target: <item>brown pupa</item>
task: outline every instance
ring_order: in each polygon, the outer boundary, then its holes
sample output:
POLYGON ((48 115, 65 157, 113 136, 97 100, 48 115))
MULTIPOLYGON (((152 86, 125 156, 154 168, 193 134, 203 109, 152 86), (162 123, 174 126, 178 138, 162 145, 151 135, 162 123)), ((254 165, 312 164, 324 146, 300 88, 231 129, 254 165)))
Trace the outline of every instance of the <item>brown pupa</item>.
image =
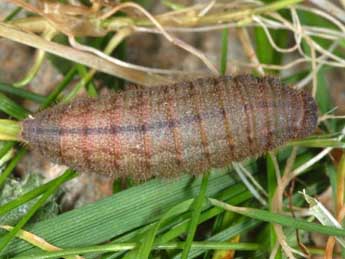
POLYGON ((81 172, 96 172, 113 174, 117 177, 131 176, 135 179, 146 179, 152 176, 171 177, 183 172, 202 173, 208 169, 224 167, 234 161, 239 161, 250 156, 261 154, 293 139, 302 138, 312 133, 317 126, 317 108, 313 99, 307 92, 295 90, 282 84, 278 79, 268 77, 258 78, 248 75, 241 75, 235 77, 227 76, 203 79, 146 89, 129 90, 95 98, 79 99, 70 104, 59 105, 41 112, 23 122, 22 138, 43 155, 58 163, 67 165, 81 172))

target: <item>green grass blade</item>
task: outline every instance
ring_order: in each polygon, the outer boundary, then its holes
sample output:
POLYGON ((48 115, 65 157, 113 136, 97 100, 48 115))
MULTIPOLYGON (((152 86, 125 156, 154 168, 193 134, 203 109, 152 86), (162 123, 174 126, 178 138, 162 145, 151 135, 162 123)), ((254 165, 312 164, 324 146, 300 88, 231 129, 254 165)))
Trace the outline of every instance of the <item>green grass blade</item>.
MULTIPOLYGON (((59 258, 71 255, 102 252, 119 251, 134 249, 138 244, 131 242, 133 243, 124 243, 105 245, 94 246, 79 248, 75 248, 67 249, 55 252, 46 252, 36 253, 31 255, 15 257, 11 259, 46 259, 59 258)), ((203 242, 192 242, 192 249, 223 249, 234 250, 251 251, 260 249, 260 245, 253 243, 238 243, 218 242, 207 241, 203 242)), ((180 249, 184 246, 182 242, 173 242, 166 244, 160 245, 156 245, 154 249, 180 249)))
MULTIPOLYGON (((164 244, 177 238, 183 234, 187 232, 190 223, 190 219, 189 214, 182 214, 176 223, 167 227, 171 227, 167 231, 160 235, 156 237, 155 244, 164 244)), ((224 199, 228 202, 232 204, 240 204, 252 198, 251 194, 242 183, 239 183, 234 185, 222 192, 218 195, 216 197, 224 199)), ((199 220, 199 224, 200 224, 218 215, 224 211, 220 208, 216 207, 212 207, 206 202, 204 210, 201 215, 199 220)), ((118 242, 128 242, 133 240, 133 238, 139 235, 134 231, 113 241, 118 242)), ((105 259, 114 259, 119 258, 122 254, 115 254, 102 258, 105 259)))
POLYGON ((15 143, 14 141, 7 141, 3 146, 1 150, 0 148, 0 158, 1 158, 8 153, 10 149, 14 147, 15 143))
MULTIPOLYGON (((230 196, 231 197, 226 198, 226 201, 232 204, 239 204, 252 198, 251 194, 242 183, 230 187, 233 192, 230 196)), ((174 228, 157 238, 157 242, 162 243, 167 242, 176 238, 187 231, 190 223, 190 218, 188 218, 183 221, 176 226, 174 228)), ((208 220, 218 215, 224 211, 221 208, 213 207, 202 213, 199 220, 199 224, 208 220)))
POLYGON ((30 209, 27 214, 23 217, 11 231, 2 238, 0 240, 0 252, 3 251, 10 242, 15 236, 20 229, 27 223, 39 208, 43 206, 43 205, 52 194, 58 189, 60 185, 67 181, 71 179, 72 176, 75 176, 75 173, 71 170, 67 170, 62 177, 51 186, 39 199, 30 209))
MULTIPOLYGON (((277 185, 277 183, 276 179, 277 179, 275 170, 274 165, 272 154, 269 153, 266 157, 267 176, 267 180, 268 200, 270 210, 272 207, 272 201, 277 185)), ((270 249, 273 249, 276 242, 276 235, 272 224, 269 224, 269 241, 270 249)))
POLYGON ((97 95, 96 87, 93 82, 92 79, 93 78, 90 78, 89 72, 86 68, 85 66, 78 64, 77 66, 78 72, 80 76, 82 81, 85 82, 84 85, 86 88, 88 95, 92 97, 96 97, 97 95))
POLYGON ((72 80, 77 73, 77 67, 75 66, 73 66, 65 76, 63 79, 54 89, 49 95, 46 99, 44 103, 42 104, 41 108, 43 108, 43 109, 48 107, 55 101, 58 96, 67 86, 72 80))
POLYGON ((46 99, 47 98, 43 96, 32 92, 25 89, 14 87, 10 85, 3 83, 0 82, 0 91, 4 92, 5 93, 10 94, 26 99, 33 101, 40 104, 44 102, 46 99))
POLYGON ((6 140, 4 141, 13 140, 20 140, 20 134, 22 130, 22 127, 20 122, 11 120, 4 119, 0 119, 0 140, 6 140))
POLYGON ((265 33, 263 29, 261 28, 255 28, 254 32, 255 32, 256 51, 258 58, 261 63, 270 64, 273 60, 274 53, 274 49, 272 47, 269 43, 265 33))
POLYGON ((171 208, 168 212, 164 214, 158 222, 144 235, 145 237, 144 241, 140 246, 136 258, 148 258, 153 247, 156 234, 163 223, 169 218, 176 216, 185 212, 189 209, 193 202, 193 199, 189 199, 171 208))
POLYGON ((184 244, 184 248, 181 256, 183 259, 187 259, 195 234, 198 224, 202 207, 202 205, 205 199, 206 195, 207 186, 208 186, 209 173, 208 172, 203 176, 199 194, 197 198, 195 200, 192 209, 191 220, 186 240, 184 244))
POLYGON ((5 182, 5 181, 7 178, 11 173, 16 166, 17 164, 26 153, 27 151, 26 149, 22 147, 17 152, 15 156, 7 166, 4 171, 0 174, 0 188, 2 187, 5 182))
MULTIPOLYGON (((223 241, 227 239, 229 239, 247 231, 249 231, 255 227, 258 226, 259 222, 255 220, 245 220, 241 222, 229 227, 226 229, 211 237, 206 240, 211 241, 223 241)), ((205 252, 205 249, 199 249, 197 250, 192 250, 189 255, 189 259, 195 258, 205 252)), ((181 257, 181 253, 174 257, 174 259, 180 259, 181 257)), ((259 246, 256 247, 259 249, 259 246)))
POLYGON ((26 193, 20 197, 5 204, 1 206, 0 207, 0 216, 12 210, 39 196, 40 195, 48 189, 55 185, 57 181, 58 182, 62 180, 60 178, 64 177, 64 175, 61 175, 53 180, 34 189, 33 190, 26 193))
POLYGON ((294 229, 301 229, 310 232, 314 232, 327 235, 334 236, 338 236, 345 237, 345 232, 343 229, 339 229, 334 227, 324 226, 319 224, 308 222, 304 220, 299 219, 263 210, 257 209, 238 207, 233 206, 217 200, 210 198, 211 204, 221 207, 226 210, 233 211, 245 216, 263 221, 290 227, 294 229))
POLYGON ((288 144, 290 145, 308 147, 321 148, 325 148, 329 147, 336 148, 345 148, 345 143, 335 138, 331 138, 327 139, 328 138, 322 139, 314 138, 316 139, 305 139, 293 141, 288 144))
MULTIPOLYGON (((84 87, 89 84, 92 79, 94 75, 95 74, 89 73, 88 73, 81 68, 79 67, 82 65, 78 65, 80 66, 77 66, 77 69, 81 75, 81 79, 68 94, 64 97, 63 102, 66 103, 71 102, 77 95, 81 90, 84 87)), ((93 92, 90 93, 96 96, 96 92, 94 91, 95 94, 93 94, 93 92)))
POLYGON ((25 119, 28 116, 29 112, 24 109, 2 93, 0 93, 0 110, 13 117, 19 120, 25 119))
POLYGON ((22 8, 20 7, 18 7, 14 9, 9 15, 5 17, 4 22, 8 22, 10 21, 21 12, 22 8))
POLYGON ((174 1, 167 0, 163 0, 161 1, 163 5, 164 5, 172 10, 180 10, 184 8, 185 8, 185 6, 174 2, 174 1))
POLYGON ((223 75, 225 75, 227 69, 227 65, 228 47, 229 30, 230 29, 226 28, 222 31, 221 42, 222 42, 221 49, 221 56, 220 61, 221 59, 220 68, 220 73, 223 75))
MULTIPOLYGON (((196 196, 201 184, 200 178, 194 179, 186 175, 178 179, 169 181, 156 179, 123 191, 112 196, 81 208, 65 213, 54 218, 40 222, 26 230, 28 230, 60 247, 83 246, 91 245, 106 241, 144 225, 146 225, 158 219, 162 212, 166 211, 173 206, 186 200, 196 196), (135 213, 132 213, 135 207, 135 213)), ((225 172, 219 171, 211 174, 206 195, 211 197, 235 184, 235 180, 225 172)), ((16 239, 8 248, 3 255, 13 254, 17 255, 26 251, 31 253, 34 249, 29 245, 16 239)))

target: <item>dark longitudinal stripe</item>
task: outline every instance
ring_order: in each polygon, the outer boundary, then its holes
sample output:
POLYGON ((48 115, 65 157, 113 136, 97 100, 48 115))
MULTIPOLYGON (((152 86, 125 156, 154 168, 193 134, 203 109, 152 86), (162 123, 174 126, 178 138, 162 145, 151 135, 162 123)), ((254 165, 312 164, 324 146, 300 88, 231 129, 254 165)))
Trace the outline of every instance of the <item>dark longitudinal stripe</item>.
MULTIPOLYGON (((205 119, 214 118, 216 117, 223 118, 224 114, 223 111, 216 107, 212 110, 205 112, 201 113, 201 115, 192 115, 184 116, 178 120, 174 119, 170 119, 165 121, 158 121, 148 124, 145 128, 141 125, 123 125, 114 123, 109 127, 87 127, 88 134, 92 135, 105 134, 112 134, 114 135, 124 133, 131 133, 129 132, 138 133, 144 130, 150 131, 157 130, 165 128, 172 128, 179 127, 184 124, 193 123, 199 123, 201 117, 205 119)), ((82 134, 83 128, 79 127, 73 128, 65 127, 66 124, 60 123, 60 129, 54 128, 49 128, 42 126, 31 129, 37 134, 49 134, 54 135, 59 134, 60 136, 69 135, 77 135, 82 134)), ((260 102, 258 106, 264 108, 266 104, 260 102)), ((236 97, 236 95, 233 96, 236 97)))
MULTIPOLYGON (((179 125, 179 123, 174 123, 174 127, 171 128, 172 130, 175 148, 176 160, 176 164, 177 162, 178 166, 182 166, 183 162, 183 153, 182 140, 179 125)), ((168 103, 166 111, 166 115, 168 119, 168 121, 178 121, 177 119, 177 115, 174 109, 174 103, 173 96, 170 95, 169 88, 165 88, 165 93, 166 99, 168 103)), ((176 87, 175 90, 176 92, 176 87)))
POLYGON ((234 161, 239 161, 251 155, 258 154, 291 140, 311 134, 317 125, 317 110, 311 96, 291 89, 282 90, 282 84, 277 80, 242 75, 234 78, 222 77, 193 80, 193 85, 188 81, 147 90, 130 90, 96 99, 81 99, 73 103, 59 106, 35 114, 35 118, 28 118, 22 122, 21 138, 27 143, 53 159, 72 167, 81 172, 96 171, 102 173, 111 173, 118 177, 130 176, 137 180, 146 179, 152 176, 169 177, 183 171, 202 172, 212 167, 221 167, 234 161), (291 120, 288 124, 285 120, 287 114, 282 106, 288 106, 291 120), (59 136, 61 151, 59 155, 57 148, 59 136), (119 108, 116 100, 121 100, 122 104, 119 108), (263 89, 261 94, 258 89, 260 83, 263 89), (143 100, 146 95, 150 106, 143 100), (150 160, 151 147, 154 155, 150 160), (151 168, 144 166, 149 161, 151 168), (92 140, 92 150, 88 143, 92 140), (90 125, 86 122, 95 119, 90 125), (304 116, 301 112, 304 105, 304 116), (176 162, 183 160, 183 164, 176 162), (91 162, 86 162, 89 158, 91 162))
POLYGON ((200 103, 202 103, 201 100, 201 96, 199 92, 199 86, 195 86, 193 80, 190 84, 191 94, 191 98, 193 103, 193 107, 195 112, 198 119, 200 136, 201 138, 201 143, 203 148, 203 152, 209 164, 211 163, 211 159, 209 149, 208 142, 203 119, 201 111, 200 103))
POLYGON ((224 101, 225 96, 227 96, 225 92, 225 83, 226 82, 222 81, 217 82, 215 79, 214 85, 215 84, 216 91, 218 98, 218 105, 220 110, 223 115, 223 121, 225 132, 226 137, 230 153, 231 154, 233 154, 234 148, 234 143, 230 126, 230 117, 228 112, 226 111, 224 101))

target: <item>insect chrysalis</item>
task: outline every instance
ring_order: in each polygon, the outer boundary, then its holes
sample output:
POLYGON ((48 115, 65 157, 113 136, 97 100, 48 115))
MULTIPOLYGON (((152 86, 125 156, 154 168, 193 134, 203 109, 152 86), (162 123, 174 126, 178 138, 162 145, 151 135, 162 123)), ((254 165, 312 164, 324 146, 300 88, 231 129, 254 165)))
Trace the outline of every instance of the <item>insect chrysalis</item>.
POLYGON ((171 177, 183 172, 201 173, 210 168, 224 167, 233 161, 239 161, 250 156, 261 154, 291 140, 305 137, 315 130, 317 123, 317 108, 313 99, 307 92, 295 90, 281 84, 280 80, 269 77, 258 78, 247 75, 233 77, 229 76, 202 79, 146 89, 129 90, 95 98, 79 99, 70 104, 59 105, 41 112, 22 122, 22 138, 43 155, 58 163, 65 164, 81 172, 87 171, 114 174, 118 177, 130 176, 136 179, 146 179, 152 176, 171 177))

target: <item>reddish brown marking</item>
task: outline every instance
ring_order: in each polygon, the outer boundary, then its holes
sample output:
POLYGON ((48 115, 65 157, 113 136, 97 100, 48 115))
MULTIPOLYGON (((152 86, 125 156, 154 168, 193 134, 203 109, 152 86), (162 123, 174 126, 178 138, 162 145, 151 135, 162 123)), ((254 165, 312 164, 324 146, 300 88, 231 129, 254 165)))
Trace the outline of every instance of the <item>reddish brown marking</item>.
POLYGON ((201 116, 201 109, 200 104, 202 103, 201 96, 198 89, 200 87, 195 87, 194 82, 191 82, 190 85, 191 94, 190 95, 193 103, 193 107, 196 114, 200 119, 199 120, 199 129, 200 133, 201 141, 203 148, 204 154, 209 164, 211 164, 211 159, 209 150, 208 145, 207 134, 204 125, 204 121, 202 117, 201 116))
POLYGON ((248 122, 248 127, 247 131, 249 134, 248 136, 251 144, 255 149, 257 146, 256 142, 255 144, 256 130, 255 120, 254 118, 255 110, 252 104, 252 101, 255 102, 254 100, 251 100, 251 95, 248 91, 247 87, 242 82, 240 83, 241 89, 244 93, 242 96, 247 99, 247 103, 245 106, 245 110, 248 122))
MULTIPOLYGON (((111 135, 112 141, 112 147, 110 150, 110 154, 113 159, 113 160, 112 164, 115 169, 120 171, 121 170, 120 166, 121 154, 121 149, 120 134, 117 134, 117 132, 113 132, 111 135)), ((122 94, 121 94, 116 97, 115 102, 113 109, 113 116, 112 120, 114 125, 121 125, 121 115, 123 107, 123 98, 122 94)), ((112 127, 112 130, 116 131, 116 127, 112 127)))
POLYGON ((58 160, 82 172, 95 171, 102 173, 112 172, 120 178, 129 175, 136 179, 141 179, 156 175, 168 177, 187 168, 191 171, 201 173, 212 166, 219 167, 234 161, 239 161, 253 154, 260 154, 285 142, 312 133, 317 123, 317 108, 311 96, 289 89, 286 94, 290 97, 289 108, 298 115, 292 117, 292 122, 300 128, 293 132, 284 121, 280 121, 286 114, 281 106, 285 104, 282 87, 279 83, 268 78, 260 79, 248 76, 220 77, 213 80, 209 78, 159 87, 148 90, 142 89, 113 94, 97 99, 84 99, 68 105, 61 105, 36 114, 34 119, 23 121, 22 138, 54 161, 58 160), (158 164, 146 174, 142 163, 152 152, 158 164), (94 155, 86 157, 92 162, 85 162, 81 152, 91 152, 88 141, 93 141, 92 150, 94 155), (91 119, 88 108, 95 108, 91 116, 101 124, 86 126, 86 121, 91 119), (259 93, 254 87, 266 88, 257 97, 249 91, 254 90, 259 93), (166 134, 174 138, 173 146, 166 145, 166 134), (160 143, 149 144, 153 136, 159 136, 160 143), (230 148, 233 143, 233 154, 224 154, 224 148, 228 151, 227 144, 230 148), (147 98, 148 103, 138 101, 140 94, 147 98), (254 141, 261 140, 267 147, 258 146, 254 141), (183 153, 188 151, 188 161, 184 160, 183 153), (215 159, 213 164, 212 158, 224 155, 224 159, 215 159), (208 129, 213 129, 217 132, 208 135, 208 129), (214 106, 209 107, 211 99, 215 101, 214 106), (197 136, 190 136, 191 132, 197 131, 197 136), (210 153, 211 142, 215 149, 210 153), (299 114, 300 113, 303 105, 304 114, 299 114), (223 98, 222 89, 227 96, 223 98), (221 81, 226 84, 217 86, 221 81), (103 158, 103 154, 112 160, 103 158), (151 138, 146 134, 150 131, 151 138), (158 112, 152 116, 153 111, 158 112), (261 114, 267 110, 267 114, 261 114))
POLYGON ((86 106, 83 115, 79 117, 82 121, 81 123, 83 126, 83 130, 81 140, 80 138, 82 149, 83 150, 79 151, 83 153, 83 158, 84 162, 88 168, 92 168, 92 162, 90 159, 93 149, 93 138, 88 132, 89 123, 93 121, 93 115, 92 111, 93 107, 89 106, 86 106))
POLYGON ((235 87, 236 91, 238 91, 242 104, 244 108, 244 111, 247 123, 246 131, 246 135, 249 147, 250 150, 251 148, 251 151, 254 147, 255 149, 252 135, 252 131, 251 116, 250 114, 251 112, 248 107, 249 105, 247 101, 246 99, 245 101, 245 94, 248 94, 245 92, 246 93, 241 92, 243 91, 242 83, 241 80, 236 80, 236 86, 238 87, 235 87))
POLYGON ((286 89, 281 89, 281 94, 284 99, 284 100, 283 104, 280 105, 283 105, 283 115, 285 119, 284 121, 285 123, 282 128, 286 129, 289 128, 289 109, 288 105, 286 105, 289 101, 288 99, 290 95, 287 93, 286 89))
POLYGON ((267 87, 271 94, 272 102, 273 106, 272 109, 272 113, 274 124, 275 125, 271 125, 271 132, 270 137, 271 143, 273 143, 275 142, 273 138, 275 137, 273 133, 273 132, 277 131, 277 130, 279 126, 277 120, 278 122, 277 116, 280 116, 277 114, 278 108, 276 107, 279 107, 279 103, 277 103, 277 97, 276 99, 277 93, 276 95, 277 89, 273 89, 275 88, 269 83, 265 83, 267 84, 267 87))
POLYGON ((218 104, 219 108, 223 111, 223 119, 226 136, 227 141, 230 153, 231 154, 233 154, 234 148, 234 143, 231 131, 230 124, 230 117, 225 108, 224 99, 224 98, 226 95, 225 88, 224 90, 225 85, 224 81, 217 82, 216 79, 214 83, 215 85, 215 91, 218 97, 218 104))
POLYGON ((301 117, 302 116, 300 125, 298 125, 298 131, 302 133, 304 131, 303 127, 305 127, 305 111, 306 113, 305 106, 305 99, 303 93, 300 93, 299 95, 299 99, 301 110, 301 115, 302 113, 301 117))
POLYGON ((142 129, 143 135, 143 141, 144 153, 145 163, 144 167, 146 172, 149 172, 151 167, 152 147, 152 142, 150 132, 147 125, 149 124, 150 116, 150 108, 149 103, 148 103, 150 99, 147 95, 142 92, 140 94, 140 100, 142 104, 141 109, 140 123, 142 124, 143 130, 142 129))
POLYGON ((288 111, 288 115, 291 115, 287 117, 289 118, 287 123, 286 126, 292 129, 294 128, 293 121, 293 119, 292 119, 295 114, 294 109, 291 109, 294 103, 295 103, 293 97, 294 99, 294 97, 290 95, 292 94, 286 94, 286 98, 287 102, 286 106, 289 106, 287 107, 288 111))
MULTIPOLYGON (((181 135, 179 126, 175 123, 174 122, 174 127, 172 127, 172 131, 174 140, 175 147, 176 161, 179 166, 183 166, 183 149, 181 135)), ((177 119, 177 115, 174 109, 174 103, 173 96, 171 96, 169 92, 169 88, 165 88, 165 95, 168 103, 166 113, 168 121, 176 121, 177 119)))
MULTIPOLYGON (((39 120, 36 121, 36 129, 41 127, 42 126, 42 122, 44 122, 44 117, 46 116, 43 116, 43 118, 39 120)), ((42 141, 38 141, 37 145, 40 151, 43 151, 42 146, 43 142, 42 144, 42 141)))
POLYGON ((64 148, 64 141, 65 135, 64 137, 63 131, 65 126, 64 121, 64 117, 68 115, 66 113, 62 113, 60 116, 60 120, 58 121, 59 129, 59 133, 58 131, 59 137, 59 153, 61 161, 61 163, 65 164, 65 155, 64 157, 65 152, 63 152, 64 148))
POLYGON ((260 92, 260 96, 265 104, 266 105, 262 105, 266 108, 263 112, 263 115, 265 120, 266 128, 266 143, 264 148, 268 148, 267 149, 272 146, 272 140, 273 136, 272 129, 270 123, 270 117, 273 116, 273 112, 272 107, 268 105, 268 101, 271 97, 271 91, 266 91, 270 89, 266 87, 265 87, 263 83, 261 81, 258 86, 258 88, 260 92), (270 97, 269 95, 270 93, 270 97))

